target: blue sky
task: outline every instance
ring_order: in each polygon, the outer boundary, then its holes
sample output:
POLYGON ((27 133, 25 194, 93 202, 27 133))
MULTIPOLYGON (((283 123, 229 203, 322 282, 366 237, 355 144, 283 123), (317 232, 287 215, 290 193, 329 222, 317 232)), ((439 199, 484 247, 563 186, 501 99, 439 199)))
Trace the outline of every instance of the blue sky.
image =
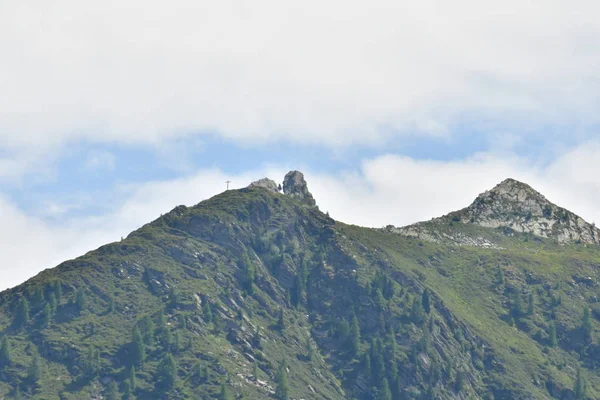
POLYGON ((288 169, 302 169, 321 208, 342 221, 369 226, 402 225, 434 217, 469 204, 476 195, 510 176, 528 182, 558 204, 569 208, 591 221, 600 219, 595 202, 600 195, 600 113, 600 29, 594 18, 600 7, 592 1, 558 2, 509 0, 495 4, 461 0, 450 3, 431 1, 404 3, 374 0, 366 10, 364 2, 333 0, 304 2, 301 9, 282 1, 230 2, 124 0, 118 10, 107 4, 61 0, 49 3, 4 2, 0 7, 0 239, 5 245, 0 258, 0 289, 16 285, 39 271, 117 239, 179 204, 194 204, 223 190, 228 179, 238 188, 266 175, 280 182, 288 169))

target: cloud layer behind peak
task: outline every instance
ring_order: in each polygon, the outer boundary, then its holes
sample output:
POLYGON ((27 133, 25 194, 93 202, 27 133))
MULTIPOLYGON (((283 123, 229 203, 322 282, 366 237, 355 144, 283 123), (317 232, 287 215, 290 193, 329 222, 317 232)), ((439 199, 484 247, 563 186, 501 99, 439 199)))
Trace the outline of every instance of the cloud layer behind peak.
POLYGON ((465 120, 484 122, 498 131, 518 127, 522 131, 548 125, 574 122, 585 125, 598 123, 597 109, 600 77, 600 28, 594 19, 600 7, 592 1, 574 1, 566 9, 563 2, 509 0, 492 5, 470 0, 407 2, 373 0, 367 8, 362 1, 306 1, 297 6, 278 1, 237 2, 128 0, 93 3, 68 0, 50 2, 4 2, 0 7, 0 93, 0 137, 7 148, 58 143, 71 139, 132 143, 157 143, 170 138, 208 132, 244 142, 278 140, 308 143, 324 143, 330 146, 382 143, 399 134, 451 135, 453 126, 465 120))

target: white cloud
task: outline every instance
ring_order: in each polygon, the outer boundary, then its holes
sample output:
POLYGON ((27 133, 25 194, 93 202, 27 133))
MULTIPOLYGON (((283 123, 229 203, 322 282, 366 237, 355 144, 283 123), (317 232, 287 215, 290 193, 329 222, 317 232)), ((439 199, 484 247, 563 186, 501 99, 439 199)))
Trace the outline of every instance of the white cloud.
POLYGON ((116 158, 114 154, 110 152, 102 150, 95 150, 89 152, 84 163, 84 168, 88 171, 96 171, 94 172, 105 170, 111 171, 115 168, 116 158))
POLYGON ((597 122, 600 28, 596 21, 600 5, 592 1, 509 0, 493 3, 470 0, 403 2, 387 0, 370 1, 308 0, 299 5, 273 0, 259 0, 254 2, 178 0, 170 2, 131 0, 96 2, 60 1, 9 1, 0 3, 0 138, 5 148, 19 148, 63 143, 67 140, 81 138, 92 141, 155 143, 201 131, 216 131, 225 137, 250 141, 281 139, 335 145, 378 143, 398 131, 438 135, 448 134, 448 125, 462 118, 483 119, 494 128, 512 124, 523 131, 545 124, 577 122, 583 126, 597 122))
MULTIPOLYGON (((516 156, 479 154, 465 160, 445 162, 416 160, 391 154, 364 161, 358 171, 326 174, 311 170, 304 170, 309 185, 322 211, 329 211, 332 217, 344 222, 373 227, 381 227, 388 224, 402 225, 432 218, 469 205, 478 194, 492 187, 507 177, 512 177, 530 184, 550 200, 575 212, 590 221, 600 221, 600 214, 596 202, 600 195, 600 182, 596 171, 600 170, 600 142, 591 142, 568 151, 548 165, 536 165, 516 156)), ((217 169, 207 169, 183 178, 166 181, 157 181, 117 188, 115 195, 123 200, 113 212, 92 217, 68 220, 59 225, 28 215, 4 198, 0 197, 0 238, 4 250, 0 254, 2 269, 1 289, 17 284, 45 268, 51 267, 66 259, 75 257, 108 242, 116 240, 180 204, 192 205, 225 190, 225 180, 233 181, 232 188, 240 188, 261 177, 268 176, 280 182, 290 166, 271 166, 236 175, 226 174, 217 169)))
POLYGON ((600 142, 588 142, 568 151, 547 165, 538 165, 525 158, 507 154, 482 153, 463 160, 449 161, 416 160, 406 157, 391 155, 383 156, 363 162, 360 172, 338 176, 308 175, 312 190, 322 210, 329 210, 333 218, 343 221, 365 226, 380 227, 390 224, 400 226, 430 219, 467 206, 481 193, 509 177, 523 181, 542 193, 551 201, 576 213, 589 221, 600 221, 600 212, 595 201, 600 197, 600 179, 597 173, 600 168, 600 142))
POLYGON ((168 181, 149 182, 141 185, 123 186, 116 188, 115 195, 121 198, 120 205, 112 212, 97 216, 54 219, 49 221, 48 217, 59 217, 73 207, 80 208, 80 203, 69 204, 47 203, 39 218, 29 215, 4 197, 0 195, 0 218, 3 222, 0 226, 0 240, 3 244, 3 250, 0 254, 0 267, 2 274, 0 281, 0 290, 14 286, 46 268, 53 267, 65 260, 77 257, 104 244, 118 240, 133 230, 169 211, 179 204, 193 205, 224 190, 226 180, 234 181, 232 188, 243 187, 253 178, 253 173, 233 177, 216 170, 203 170, 190 177, 168 181))

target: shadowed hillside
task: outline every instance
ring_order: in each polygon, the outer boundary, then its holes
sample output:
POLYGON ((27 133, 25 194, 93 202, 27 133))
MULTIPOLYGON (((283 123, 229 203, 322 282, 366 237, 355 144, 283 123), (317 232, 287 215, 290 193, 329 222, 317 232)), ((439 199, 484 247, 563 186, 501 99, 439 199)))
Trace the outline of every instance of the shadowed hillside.
POLYGON ((265 178, 244 189, 227 191, 190 208, 181 205, 119 241, 43 272, 23 284, 0 294, 0 397, 47 399, 384 399, 550 399, 600 398, 600 380, 595 370, 600 354, 596 333, 600 311, 598 295, 600 256, 597 228, 552 203, 526 185, 510 179, 478 197, 470 207, 435 220, 403 228, 370 229, 338 223, 319 211, 302 175, 294 170, 285 177, 282 188, 265 178))

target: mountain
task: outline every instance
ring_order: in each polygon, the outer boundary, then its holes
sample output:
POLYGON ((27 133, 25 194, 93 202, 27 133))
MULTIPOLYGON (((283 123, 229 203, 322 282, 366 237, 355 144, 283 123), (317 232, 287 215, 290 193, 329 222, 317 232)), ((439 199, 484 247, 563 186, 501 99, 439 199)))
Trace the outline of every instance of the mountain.
MULTIPOLYGON (((400 228, 389 227, 398 233, 402 233, 410 236, 423 236, 433 240, 442 240, 444 230, 439 227, 452 223, 470 224, 490 228, 501 228, 504 234, 520 233, 539 237, 552 239, 562 244, 572 244, 576 243, 591 244, 600 244, 600 230, 573 213, 548 201, 543 195, 524 183, 511 179, 506 179, 494 188, 479 195, 471 205, 463 209, 428 222, 422 222, 411 226, 400 228)), ((460 241, 460 237, 455 240, 460 241)))
POLYGON ((179 206, 124 238, 43 272, 18 287, 0 293, 0 398, 69 399, 387 399, 600 399, 600 379, 596 369, 600 355, 597 333, 600 305, 598 295, 600 253, 597 228, 554 204, 523 183, 508 179, 476 199, 469 207, 433 220, 401 228, 373 229, 344 224, 320 212, 301 172, 291 170, 280 185, 264 178, 244 189, 227 191, 191 207, 179 206))

